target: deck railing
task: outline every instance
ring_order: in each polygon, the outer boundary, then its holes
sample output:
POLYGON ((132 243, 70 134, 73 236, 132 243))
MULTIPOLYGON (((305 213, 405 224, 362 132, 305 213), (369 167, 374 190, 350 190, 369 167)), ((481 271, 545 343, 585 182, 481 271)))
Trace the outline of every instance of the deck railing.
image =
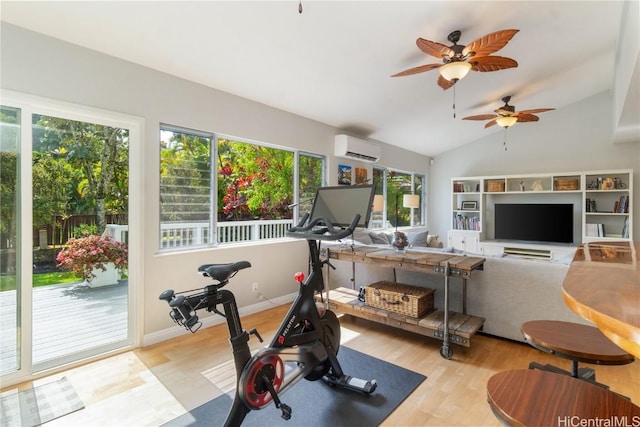
MULTIPOLYGON (((286 230, 294 224, 291 219, 278 220, 236 221, 217 222, 216 227, 217 243, 227 243, 273 239, 285 237, 286 230)), ((160 247, 162 249, 198 246, 211 244, 211 234, 208 222, 166 222, 161 224, 160 247)))

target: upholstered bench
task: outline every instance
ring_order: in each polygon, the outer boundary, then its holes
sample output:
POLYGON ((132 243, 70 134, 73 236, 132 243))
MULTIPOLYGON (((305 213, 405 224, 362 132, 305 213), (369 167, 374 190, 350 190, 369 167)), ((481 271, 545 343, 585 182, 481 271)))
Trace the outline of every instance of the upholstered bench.
POLYGON ((524 322, 521 328, 522 333, 527 343, 540 350, 571 361, 571 370, 567 371, 551 365, 541 365, 535 362, 530 363, 529 368, 544 370, 567 375, 593 382, 602 387, 607 386, 596 382, 594 369, 577 367, 579 362, 602 365, 621 365, 630 363, 634 361, 634 357, 614 344, 596 328, 591 326, 562 321, 544 320, 524 322))

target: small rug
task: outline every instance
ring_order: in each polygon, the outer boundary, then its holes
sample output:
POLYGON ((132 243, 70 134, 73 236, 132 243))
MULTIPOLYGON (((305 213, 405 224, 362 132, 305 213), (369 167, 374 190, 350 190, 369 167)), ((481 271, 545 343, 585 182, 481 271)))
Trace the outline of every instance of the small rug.
POLYGON ((0 426, 13 426, 30 427, 37 426, 84 408, 83 403, 66 377, 60 378, 60 380, 17 393, 4 396, 0 399, 0 426))
MULTIPOLYGON (((280 396, 282 401, 292 408, 292 416, 288 421, 281 418, 281 412, 272 404, 261 410, 249 412, 243 423, 243 427, 285 426, 289 427, 312 426, 350 427, 354 426, 365 427, 378 426, 417 387, 425 380, 426 376, 417 373, 370 356, 341 345, 338 358, 345 374, 366 380, 377 379, 378 388, 370 395, 329 386, 322 380, 310 382, 303 379, 280 396)), ((223 426, 232 401, 228 394, 224 394, 165 424, 164 427, 172 427, 223 426)))

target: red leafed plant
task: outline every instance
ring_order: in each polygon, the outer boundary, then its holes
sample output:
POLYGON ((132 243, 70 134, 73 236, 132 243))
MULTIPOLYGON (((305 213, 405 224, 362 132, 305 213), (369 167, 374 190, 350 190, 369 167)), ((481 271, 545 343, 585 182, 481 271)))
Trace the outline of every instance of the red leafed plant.
POLYGON ((113 263, 118 270, 122 273, 127 269, 128 263, 128 251, 126 243, 112 240, 110 236, 89 235, 81 238, 72 238, 67 241, 68 247, 60 251, 56 258, 58 267, 64 270, 72 270, 77 276, 89 281, 95 277, 94 269, 99 269, 106 272, 106 264, 113 263))

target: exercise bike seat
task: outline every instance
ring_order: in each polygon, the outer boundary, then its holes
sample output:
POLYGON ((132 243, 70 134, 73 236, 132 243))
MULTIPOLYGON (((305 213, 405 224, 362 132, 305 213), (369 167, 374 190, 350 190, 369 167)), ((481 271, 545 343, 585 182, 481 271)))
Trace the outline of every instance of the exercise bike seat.
POLYGON ((198 272, 202 273, 204 277, 209 277, 221 283, 227 282, 229 278, 236 274, 240 270, 251 267, 251 264, 247 261, 237 261, 239 262, 220 264, 205 264, 198 267, 198 272))

